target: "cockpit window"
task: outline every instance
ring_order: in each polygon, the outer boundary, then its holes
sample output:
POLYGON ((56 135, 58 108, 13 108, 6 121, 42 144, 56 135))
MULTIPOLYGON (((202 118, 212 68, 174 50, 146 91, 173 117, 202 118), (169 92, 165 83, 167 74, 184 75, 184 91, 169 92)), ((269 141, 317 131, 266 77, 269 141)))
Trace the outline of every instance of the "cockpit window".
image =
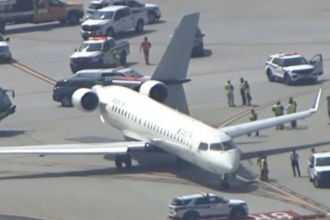
POLYGON ((201 142, 198 149, 201 150, 208 150, 208 144, 203 142, 201 142))
POLYGON ((226 141, 228 142, 216 143, 211 143, 210 146, 210 150, 221 151, 225 151, 230 150, 235 148, 235 146, 233 142, 234 141, 226 141))

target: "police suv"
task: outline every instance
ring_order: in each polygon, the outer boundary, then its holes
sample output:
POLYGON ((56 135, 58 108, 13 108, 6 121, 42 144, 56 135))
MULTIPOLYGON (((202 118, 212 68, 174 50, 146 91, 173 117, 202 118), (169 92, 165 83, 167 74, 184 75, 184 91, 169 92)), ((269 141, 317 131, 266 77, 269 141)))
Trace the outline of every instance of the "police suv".
POLYGON ((321 152, 317 153, 314 153, 308 160, 308 171, 307 169, 310 179, 310 181, 313 182, 314 186, 317 188, 321 187, 327 184, 330 185, 330 152, 321 152))
POLYGON ((172 202, 169 206, 169 219, 196 220, 202 218, 207 218, 228 217, 231 219, 248 216, 249 212, 248 206, 246 202, 241 200, 228 200, 224 198, 211 193, 198 193, 200 194, 187 195, 174 198, 172 202))
POLYGON ((316 83, 319 76, 323 74, 323 61, 321 53, 316 55, 309 61, 304 57, 296 53, 283 53, 279 54, 270 55, 267 60, 265 64, 265 71, 269 81, 272 82, 276 80, 283 80, 288 86, 296 82, 303 81, 308 81, 316 83))
POLYGON ((92 37, 84 41, 79 48, 75 50, 75 53, 71 57, 70 65, 72 73, 76 73, 78 71, 83 69, 102 68, 109 66, 116 66, 117 62, 114 60, 113 53, 115 49, 120 55, 119 64, 123 66, 127 63, 127 57, 130 53, 130 47, 129 42, 125 40, 121 40, 117 41, 110 37, 92 37))
POLYGON ((7 42, 11 39, 7 38, 4 38, 4 37, 0 32, 0 60, 3 61, 10 62, 12 58, 12 54, 11 53, 7 42))

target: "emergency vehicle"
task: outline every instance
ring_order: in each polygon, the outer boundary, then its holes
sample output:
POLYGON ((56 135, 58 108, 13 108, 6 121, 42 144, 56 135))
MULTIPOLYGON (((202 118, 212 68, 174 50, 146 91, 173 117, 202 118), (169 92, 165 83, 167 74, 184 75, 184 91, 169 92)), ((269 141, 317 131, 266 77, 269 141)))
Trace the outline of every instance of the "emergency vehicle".
POLYGON ((312 59, 308 61, 305 57, 297 53, 280 53, 278 54, 270 55, 267 60, 265 64, 265 72, 267 77, 270 82, 277 80, 282 80, 288 85, 301 81, 308 81, 314 83, 316 83, 320 75, 323 75, 323 59, 321 54, 315 55, 312 59))
POLYGON ((315 188, 318 188, 326 185, 330 185, 330 151, 324 151, 322 152, 314 153, 308 160, 308 169, 307 171, 309 175, 310 181, 314 184, 315 188))
POLYGON ((7 38, 5 38, 0 32, 0 59, 1 61, 10 62, 12 58, 12 54, 11 53, 7 42, 11 39, 7 38))
POLYGON ((118 64, 122 66, 126 65, 127 57, 130 53, 130 46, 128 41, 124 40, 120 40, 116 41, 113 37, 92 37, 84 41, 79 48, 75 50, 75 54, 71 55, 70 67, 73 74, 80 70, 84 69, 103 68, 111 66, 118 66, 118 64), (120 56, 119 60, 116 60, 113 55, 115 49, 120 56))
POLYGON ((74 2, 66 2, 59 0, 2 0, 0 3, 0 32, 3 33, 7 24, 22 24, 29 23, 36 24, 57 21, 61 22, 62 24, 67 23, 75 25, 75 24, 79 24, 80 19, 84 17, 84 8, 82 3, 74 2))
POLYGON ((91 1, 91 2, 87 9, 86 18, 89 19, 94 12, 99 9, 106 7, 110 5, 118 6, 122 5, 123 6, 128 6, 134 13, 134 11, 145 10, 148 12, 148 23, 154 23, 158 21, 161 17, 161 11, 159 7, 157 5, 149 3, 143 3, 133 0, 93 0, 95 1, 91 1))
POLYGON ((249 210, 248 206, 246 202, 241 200, 229 200, 211 193, 200 193, 198 194, 186 195, 174 198, 169 206, 169 214, 168 212, 169 219, 196 220, 204 218, 214 218, 227 217, 230 219, 234 219, 242 217, 245 217, 249 215, 249 210))

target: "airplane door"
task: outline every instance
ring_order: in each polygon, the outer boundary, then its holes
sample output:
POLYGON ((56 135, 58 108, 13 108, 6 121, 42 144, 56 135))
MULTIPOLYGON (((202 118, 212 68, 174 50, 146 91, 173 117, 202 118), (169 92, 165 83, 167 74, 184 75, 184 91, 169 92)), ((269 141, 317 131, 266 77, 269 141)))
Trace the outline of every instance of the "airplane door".
POLYGON ((38 0, 34 1, 34 7, 35 11, 34 18, 34 23, 40 23, 52 21, 52 19, 50 15, 49 6, 48 4, 49 2, 45 0, 38 0))
POLYGON ((315 55, 310 61, 310 64, 314 66, 314 68, 315 68, 313 73, 316 73, 318 75, 323 75, 323 58, 321 54, 319 54, 315 55))

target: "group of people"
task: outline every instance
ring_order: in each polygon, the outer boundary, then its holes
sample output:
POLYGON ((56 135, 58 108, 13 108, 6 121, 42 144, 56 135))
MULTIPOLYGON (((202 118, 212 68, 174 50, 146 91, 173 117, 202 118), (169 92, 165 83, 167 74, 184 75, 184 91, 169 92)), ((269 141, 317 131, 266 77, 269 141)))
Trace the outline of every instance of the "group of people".
MULTIPOLYGON (((279 101, 273 106, 272 110, 276 117, 284 115, 284 111, 286 110, 287 114, 292 114, 296 112, 297 108, 297 103, 292 99, 294 98, 290 97, 287 107, 285 108, 282 106, 280 101, 279 101)), ((292 121, 291 124, 291 128, 295 128, 297 127, 297 123, 296 121, 292 121)), ((276 129, 278 129, 283 130, 284 126, 283 124, 279 124, 281 125, 277 125, 276 129)))
MULTIPOLYGON (((269 171, 268 168, 267 157, 263 155, 261 155, 258 159, 257 163, 260 168, 260 180, 263 181, 268 181, 268 175, 269 171)), ((301 177, 301 174, 299 164, 299 157, 298 153, 294 150, 293 150, 291 155, 290 156, 291 165, 293 173, 293 176, 296 177, 296 176, 301 177)), ((312 155, 316 152, 314 148, 312 148, 311 151, 312 155)))
MULTIPOLYGON (((250 90, 250 86, 248 82, 249 81, 244 80, 244 78, 241 78, 240 81, 240 92, 242 99, 242 105, 245 106, 243 105, 251 106, 251 101, 252 99, 250 90)), ((236 106, 234 100, 234 86, 232 85, 230 80, 229 79, 225 85, 225 91, 227 96, 228 102, 229 107, 234 107, 236 106)))

